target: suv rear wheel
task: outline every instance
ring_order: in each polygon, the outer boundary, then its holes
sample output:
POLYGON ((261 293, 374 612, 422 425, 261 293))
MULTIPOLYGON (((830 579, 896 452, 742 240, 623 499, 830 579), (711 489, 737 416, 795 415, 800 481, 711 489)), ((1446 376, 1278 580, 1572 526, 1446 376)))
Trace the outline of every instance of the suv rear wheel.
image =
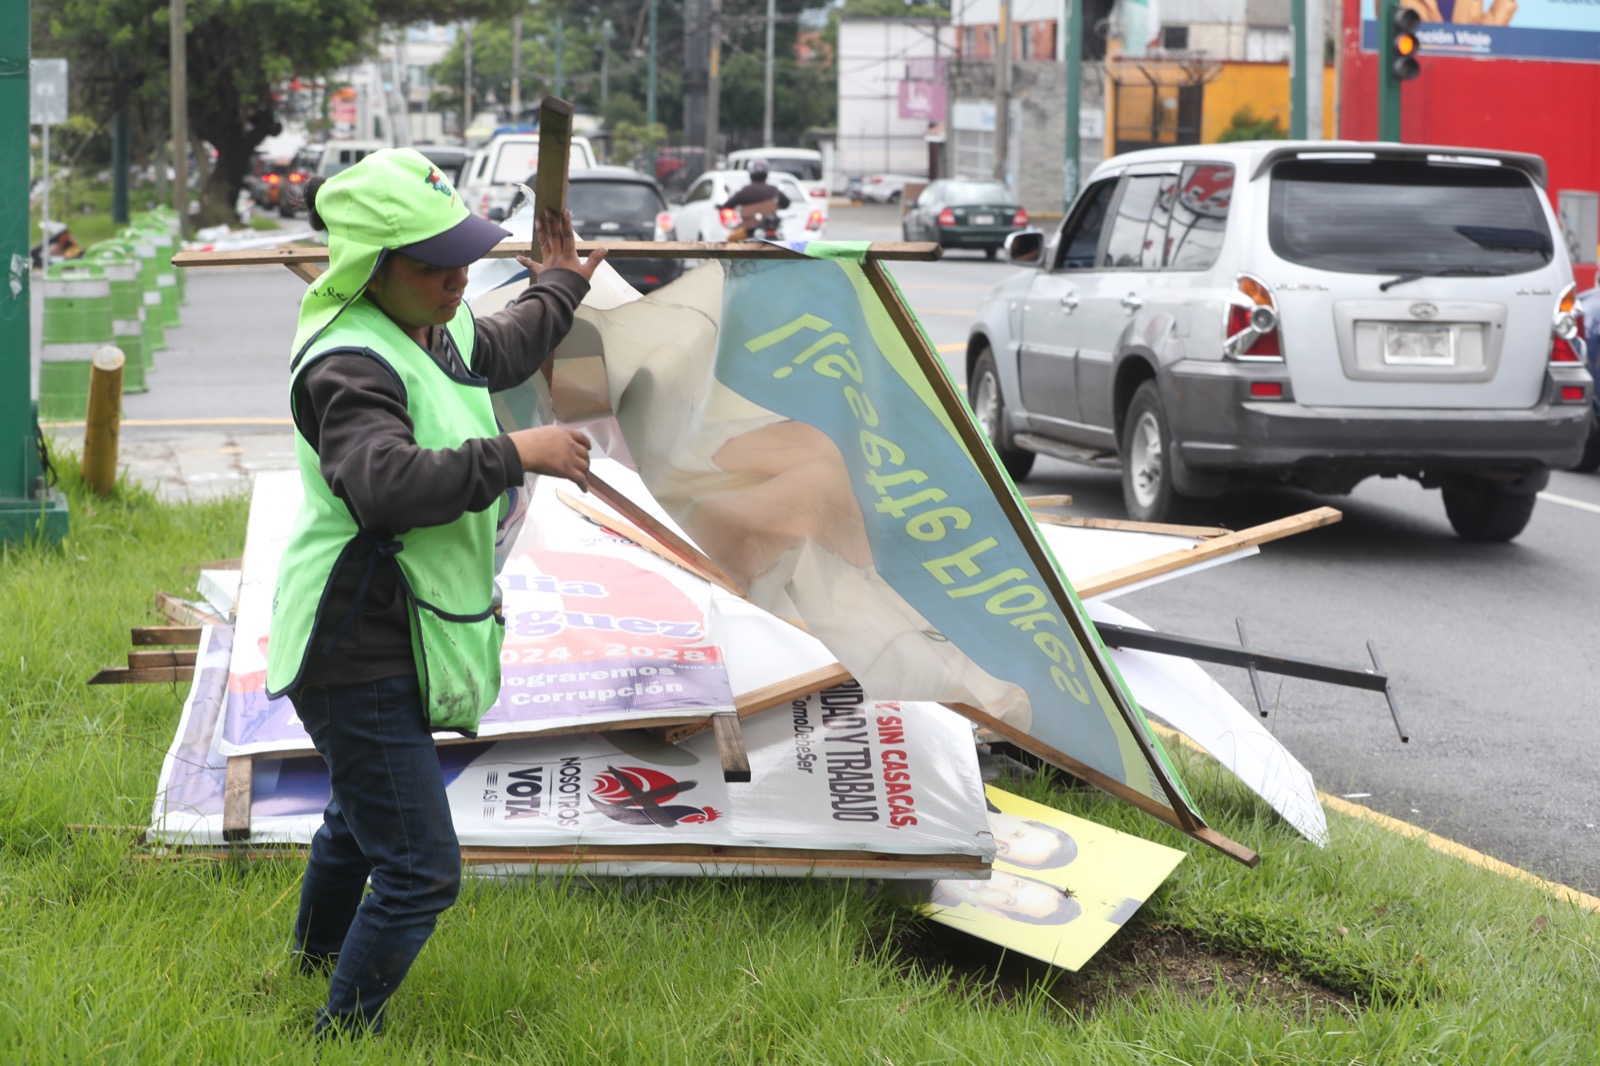
POLYGON ((990 349, 986 347, 980 351, 969 384, 969 400, 981 429, 992 445, 1006 471, 1014 481, 1023 481, 1031 471, 1035 458, 1034 453, 1016 448, 1004 437, 1005 409, 993 355, 990 349))
POLYGON ((1122 486, 1125 508, 1131 520, 1146 522, 1164 522, 1172 519, 1181 499, 1173 488, 1171 434, 1155 381, 1146 381, 1135 391, 1125 418, 1121 441, 1122 486))
POLYGON ((1447 516, 1453 528, 1463 539, 1486 542, 1508 542, 1523 531, 1531 517, 1536 501, 1535 493, 1513 491, 1490 479, 1476 476, 1463 476, 1447 482, 1440 488, 1447 516))

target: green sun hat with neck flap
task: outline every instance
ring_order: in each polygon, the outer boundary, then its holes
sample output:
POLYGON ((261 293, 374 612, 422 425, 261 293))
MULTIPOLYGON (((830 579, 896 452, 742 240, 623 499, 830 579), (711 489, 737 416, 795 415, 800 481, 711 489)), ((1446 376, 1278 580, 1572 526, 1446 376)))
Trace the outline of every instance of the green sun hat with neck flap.
POLYGON ((314 207, 328 233, 329 269, 311 285, 302 300, 294 346, 296 363, 310 345, 369 284, 386 252, 396 251, 433 266, 458 269, 476 261, 511 233, 470 212, 449 180, 427 158, 410 148, 377 150, 325 182, 317 192, 314 207))

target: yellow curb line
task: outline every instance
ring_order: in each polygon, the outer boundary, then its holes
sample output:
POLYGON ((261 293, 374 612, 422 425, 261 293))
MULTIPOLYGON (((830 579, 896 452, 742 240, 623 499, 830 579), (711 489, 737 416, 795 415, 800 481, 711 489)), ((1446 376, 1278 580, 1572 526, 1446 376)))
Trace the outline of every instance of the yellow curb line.
POLYGON ((1349 801, 1318 791, 1319 799, 1330 808, 1350 817, 1369 821, 1399 835, 1421 840, 1435 850, 1500 875, 1532 885, 1557 898, 1595 912, 1600 912, 1600 899, 1564 885, 1543 879, 1525 870, 1418 827, 1349 801))
POLYGON ((941 344, 936 347, 936 352, 943 353, 965 350, 966 346, 965 342, 950 342, 952 343, 941 344))
MULTIPOLYGON (((1600 913, 1600 899, 1558 883, 1542 879, 1528 871, 1408 823, 1319 790, 1316 795, 1324 805, 1349 817, 1370 822, 1399 835, 1423 841, 1427 846, 1443 854, 1508 878, 1529 884, 1560 900, 1600 913)), ((1214 758, 1187 735, 1151 721, 1150 727, 1164 738, 1173 739, 1208 757, 1214 758)))

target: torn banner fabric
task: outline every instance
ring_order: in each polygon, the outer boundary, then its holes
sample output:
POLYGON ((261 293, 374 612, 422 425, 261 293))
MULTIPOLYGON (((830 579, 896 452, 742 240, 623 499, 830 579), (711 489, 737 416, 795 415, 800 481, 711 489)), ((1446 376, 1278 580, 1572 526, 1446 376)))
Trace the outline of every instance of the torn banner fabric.
POLYGON ((867 265, 845 259, 712 262, 646 298, 586 304, 557 356, 554 393, 557 417, 570 422, 614 413, 645 485, 681 528, 760 606, 784 618, 798 618, 870 691, 958 705, 1067 757, 1077 771, 1175 825, 1201 827, 1163 749, 1111 665, 1093 630, 989 451, 971 446, 970 416, 897 328, 867 265))

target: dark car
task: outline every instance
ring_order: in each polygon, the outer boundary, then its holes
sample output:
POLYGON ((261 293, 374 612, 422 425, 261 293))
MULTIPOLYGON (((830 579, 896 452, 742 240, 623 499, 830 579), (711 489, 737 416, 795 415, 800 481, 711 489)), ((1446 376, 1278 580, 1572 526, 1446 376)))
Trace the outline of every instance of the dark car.
POLYGON ((472 149, 459 145, 418 144, 415 148, 439 169, 452 184, 459 187, 462 169, 474 153, 472 149))
POLYGON ((946 248, 982 249, 988 259, 994 259, 1008 236, 1025 228, 1028 222, 1027 214, 1004 183, 998 181, 948 179, 935 181, 926 186, 907 210, 901 225, 905 241, 933 241, 946 248))
MULTIPOLYGON (((1591 375, 1600 383, 1600 288, 1592 288, 1578 295, 1579 319, 1586 348, 1585 360, 1591 375)), ((1574 470, 1587 473, 1600 470, 1600 389, 1596 389, 1595 406, 1583 455, 1574 470)))
POLYGON ((254 162, 251 173, 245 178, 245 185, 257 207, 271 208, 277 205, 282 184, 290 170, 290 162, 257 157, 254 162))
MULTIPOLYGON (((673 219, 660 186, 651 178, 626 167, 602 166, 570 172, 567 199, 575 230, 582 240, 605 242, 620 241, 676 241, 673 219)), ((639 292, 649 292, 675 279, 683 272, 681 259, 633 259, 620 257, 606 260, 639 292)))
POLYGON ((304 186, 316 172, 323 150, 321 145, 303 147, 293 158, 279 186, 277 205, 281 217, 292 217, 304 208, 304 186))

